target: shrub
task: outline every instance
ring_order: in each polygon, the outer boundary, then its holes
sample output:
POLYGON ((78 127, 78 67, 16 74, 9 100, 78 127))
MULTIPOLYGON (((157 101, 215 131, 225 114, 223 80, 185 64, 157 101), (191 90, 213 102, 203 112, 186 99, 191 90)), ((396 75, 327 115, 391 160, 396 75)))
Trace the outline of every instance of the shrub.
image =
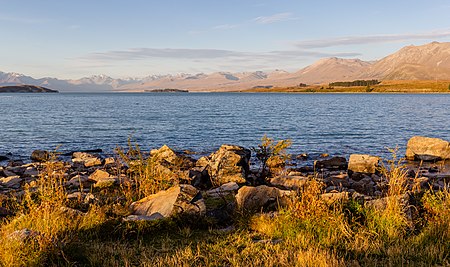
POLYGON ((281 170, 285 165, 286 161, 290 159, 290 155, 286 151, 292 144, 291 140, 281 140, 277 141, 264 135, 261 140, 261 144, 259 144, 257 148, 252 147, 252 151, 255 151, 256 157, 261 163, 260 170, 260 177, 263 179, 271 175, 273 172, 281 170))

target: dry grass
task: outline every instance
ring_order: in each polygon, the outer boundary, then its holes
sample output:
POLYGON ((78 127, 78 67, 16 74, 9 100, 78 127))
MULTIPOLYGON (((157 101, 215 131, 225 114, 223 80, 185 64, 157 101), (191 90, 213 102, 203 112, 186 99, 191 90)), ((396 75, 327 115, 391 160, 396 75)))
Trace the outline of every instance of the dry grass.
MULTIPOLYGON (((446 80, 437 80, 439 81, 431 80, 387 80, 375 85, 369 87, 373 89, 370 93, 450 93, 449 87, 450 81, 446 80)), ((329 87, 327 83, 321 85, 312 85, 305 87, 285 87, 263 88, 258 88, 246 90, 243 92, 274 92, 309 93, 366 93, 367 86, 339 87, 341 86, 329 87)))
MULTIPOLYGON (((418 214, 415 219, 408 215, 408 207, 399 197, 406 193, 406 179, 405 170, 395 158, 382 170, 388 185, 386 192, 387 201, 384 208, 376 209, 354 200, 331 203, 324 201, 321 196, 325 187, 318 179, 312 179, 290 200, 289 204, 274 214, 258 214, 251 217, 236 218, 235 230, 221 231, 201 219, 185 220, 181 218, 152 222, 122 222, 112 213, 114 202, 101 206, 93 204, 85 214, 73 213, 60 208, 67 204, 65 198, 66 193, 63 187, 65 166, 57 162, 50 162, 45 165, 36 184, 30 185, 27 193, 21 200, 17 215, 1 223, 0 264, 4 266, 347 266, 441 266, 450 264, 450 190, 425 192, 417 205, 418 214), (34 233, 27 239, 14 238, 14 231, 28 229, 34 233)), ((143 188, 130 186, 130 192, 119 191, 134 196, 145 193, 143 188)), ((141 175, 150 179, 153 174, 147 174, 142 170, 141 175)))

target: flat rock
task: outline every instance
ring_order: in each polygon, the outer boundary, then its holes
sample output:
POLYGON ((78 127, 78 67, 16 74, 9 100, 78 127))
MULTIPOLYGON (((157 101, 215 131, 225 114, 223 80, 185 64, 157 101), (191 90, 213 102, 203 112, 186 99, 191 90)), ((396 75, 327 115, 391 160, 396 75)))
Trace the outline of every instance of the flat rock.
POLYGON ((10 177, 2 178, 0 180, 0 185, 10 188, 19 188, 22 180, 19 176, 8 176, 10 177))
POLYGON ((167 218, 173 215, 180 214, 188 214, 203 215, 206 211, 206 207, 203 199, 199 191, 191 185, 181 184, 164 191, 161 191, 131 204, 130 209, 133 215, 141 215, 155 218, 155 216, 159 216, 162 218, 167 218))
POLYGON ((110 178, 111 175, 107 172, 103 170, 99 169, 97 169, 96 171, 89 176, 89 180, 91 180, 97 182, 102 179, 105 179, 110 178))
POLYGON ((208 197, 220 197, 228 195, 239 189, 239 185, 235 182, 231 182, 224 184, 217 188, 211 189, 205 192, 208 197))
POLYGON ((302 188, 307 182, 310 178, 303 176, 278 176, 271 179, 270 180, 270 184, 276 187, 282 188, 283 189, 294 190, 298 190, 302 188))

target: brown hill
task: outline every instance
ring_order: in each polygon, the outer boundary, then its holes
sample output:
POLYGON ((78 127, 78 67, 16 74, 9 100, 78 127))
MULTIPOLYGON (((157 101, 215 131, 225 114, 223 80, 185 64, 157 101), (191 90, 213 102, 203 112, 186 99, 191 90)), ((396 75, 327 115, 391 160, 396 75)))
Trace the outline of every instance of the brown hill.
POLYGON ((450 42, 443 43, 433 42, 428 44, 419 46, 408 46, 403 48, 397 52, 382 59, 373 64, 366 72, 359 75, 359 78, 370 78, 392 80, 446 80, 450 79, 450 42))

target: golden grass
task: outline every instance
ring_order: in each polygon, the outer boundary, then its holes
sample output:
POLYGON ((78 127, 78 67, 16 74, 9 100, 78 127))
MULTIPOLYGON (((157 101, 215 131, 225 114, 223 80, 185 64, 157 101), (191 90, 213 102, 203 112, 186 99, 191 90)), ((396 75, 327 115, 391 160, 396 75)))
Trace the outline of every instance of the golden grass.
MULTIPOLYGON (((50 162, 45 165, 38 180, 23 197, 17 215, 2 222, 0 230, 0 265, 5 266, 348 266, 444 266, 450 263, 450 190, 428 192, 415 196, 420 200, 416 207, 418 215, 413 218, 406 212, 410 209, 401 198, 406 192, 406 174, 401 162, 394 158, 381 170, 387 182, 385 207, 377 209, 354 200, 329 203, 320 198, 325 186, 318 180, 312 179, 292 198, 287 206, 280 209, 277 213, 257 214, 250 217, 236 217, 235 230, 227 231, 216 230, 217 226, 199 218, 192 220, 175 219, 152 222, 122 222, 114 212, 115 207, 124 204, 120 202, 106 202, 105 206, 92 205, 85 214, 69 212, 62 208, 67 204, 65 198, 66 193, 62 185, 65 178, 62 174, 65 167, 57 162, 50 162), (35 233, 26 239, 16 239, 12 233, 26 228, 35 233)), ((119 191, 119 196, 133 195, 137 196, 142 188, 130 187, 131 192, 119 191)), ((113 189, 103 189, 106 193, 117 194, 113 189)))
MULTIPOLYGON (((437 80, 439 81, 431 80, 386 80, 376 85, 370 86, 373 90, 369 93, 450 93, 449 87, 450 83, 450 80, 437 80)), ((294 93, 366 93, 367 86, 339 87, 341 86, 330 87, 326 84, 322 84, 320 85, 310 85, 306 87, 285 87, 263 88, 259 88, 244 90, 242 92, 271 92, 275 93, 279 92, 294 93)))

